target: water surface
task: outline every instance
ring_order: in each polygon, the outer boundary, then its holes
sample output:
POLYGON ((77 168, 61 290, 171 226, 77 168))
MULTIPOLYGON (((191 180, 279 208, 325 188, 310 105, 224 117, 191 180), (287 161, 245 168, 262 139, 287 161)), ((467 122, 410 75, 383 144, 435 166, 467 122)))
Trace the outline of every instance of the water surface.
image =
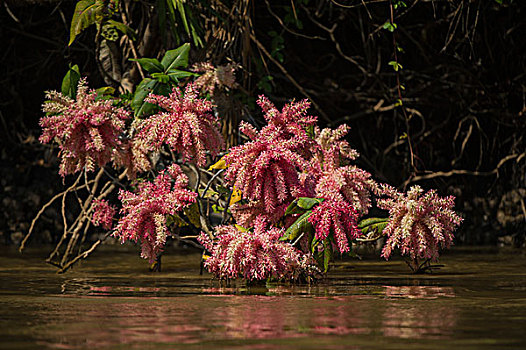
POLYGON ((526 348, 526 258, 523 253, 470 250, 456 250, 444 256, 439 262, 445 266, 429 275, 412 275, 402 260, 386 262, 375 258, 338 262, 327 280, 315 286, 299 286, 275 285, 248 287, 241 284, 229 287, 222 286, 208 275, 199 276, 199 255, 173 252, 163 258, 163 273, 148 273, 146 262, 131 252, 101 251, 66 274, 57 275, 53 267, 43 263, 44 251, 35 251, 22 255, 6 249, 0 251, 0 349, 185 349, 190 348, 227 349, 479 349, 526 348))

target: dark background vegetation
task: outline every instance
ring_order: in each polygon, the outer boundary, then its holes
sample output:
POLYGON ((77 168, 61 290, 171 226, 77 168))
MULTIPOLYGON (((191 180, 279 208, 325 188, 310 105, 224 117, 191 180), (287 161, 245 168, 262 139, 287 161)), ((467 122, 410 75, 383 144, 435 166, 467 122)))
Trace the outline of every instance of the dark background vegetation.
MULTIPOLYGON (((187 1, 187 13, 196 23, 203 46, 192 45, 192 62, 207 60, 215 64, 234 62, 240 65, 237 76, 241 88, 234 94, 226 118, 231 143, 236 143, 235 126, 240 119, 259 120, 258 110, 254 105, 256 95, 264 93, 279 106, 291 99, 309 98, 313 103, 312 113, 318 115, 321 125, 334 126, 345 122, 351 126, 350 142, 360 153, 359 165, 371 172, 376 179, 404 188, 418 183, 426 189, 437 188, 441 195, 457 195, 457 207, 466 220, 457 236, 457 244, 495 244, 499 242, 523 245, 526 208, 526 150, 524 137, 526 129, 526 8, 523 1, 501 0, 437 0, 405 1, 407 7, 393 9, 396 1, 358 0, 216 1, 187 1), (393 33, 383 27, 392 15, 398 28, 393 33), (397 74, 389 62, 397 61, 403 68, 397 74)), ((58 89, 69 64, 77 64, 94 88, 112 83, 97 64, 95 28, 87 28, 69 47, 69 25, 76 2, 51 0, 10 1, 0 3, 0 88, 1 168, 0 239, 7 243, 18 243, 39 207, 62 187, 53 150, 38 143, 40 110, 45 90, 58 89)), ((140 57, 155 57, 185 41, 196 41, 174 22, 170 30, 160 24, 157 1, 120 1, 127 8, 130 25, 141 35, 136 42, 140 57), (179 42, 173 33, 178 31, 179 42)), ((50 242, 56 239, 58 211, 52 208, 43 218, 42 234, 36 240, 50 242)), ((124 51, 120 61, 132 85, 141 79, 127 58, 131 56, 124 51)))

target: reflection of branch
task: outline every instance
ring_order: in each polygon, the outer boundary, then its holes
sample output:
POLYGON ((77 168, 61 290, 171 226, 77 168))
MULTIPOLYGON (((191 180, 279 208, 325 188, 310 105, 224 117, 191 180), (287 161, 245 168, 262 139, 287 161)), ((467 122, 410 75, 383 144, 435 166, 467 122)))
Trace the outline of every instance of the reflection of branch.
POLYGON ((108 231, 104 237, 98 240, 87 250, 80 254, 76 257, 64 265, 57 273, 61 274, 62 273, 66 272, 70 267, 78 261, 78 260, 87 258, 97 247, 99 245, 112 234, 113 231, 108 231))
POLYGON ((500 160, 494 170, 488 171, 475 171, 460 169, 454 169, 447 172, 441 171, 431 173, 423 175, 410 177, 409 179, 404 182, 404 188, 408 184, 414 182, 422 180, 427 180, 439 177, 448 177, 456 175, 488 176, 498 174, 498 170, 508 161, 512 159, 516 158, 516 163, 526 156, 526 152, 519 154, 512 154, 507 156, 500 160))

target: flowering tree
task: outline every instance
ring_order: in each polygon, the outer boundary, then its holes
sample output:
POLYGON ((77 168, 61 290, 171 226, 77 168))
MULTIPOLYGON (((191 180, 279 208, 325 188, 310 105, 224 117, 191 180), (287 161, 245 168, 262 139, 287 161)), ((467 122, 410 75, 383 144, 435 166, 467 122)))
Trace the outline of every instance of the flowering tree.
POLYGON ((87 256, 101 241, 71 260, 72 251, 81 236, 80 246, 91 225, 102 228, 122 242, 130 241, 140 243, 143 257, 151 263, 158 261, 169 236, 181 240, 196 240, 210 253, 203 265, 219 279, 268 280, 304 280, 329 270, 335 254, 347 254, 357 240, 387 236, 387 242, 381 254, 387 260, 397 248, 410 258, 410 266, 416 273, 428 262, 438 258, 440 248, 449 248, 461 219, 453 210, 453 197, 441 198, 433 190, 426 193, 417 185, 404 194, 387 185, 379 185, 368 172, 353 164, 359 154, 345 139, 349 126, 321 129, 317 125, 317 118, 308 114, 309 102, 304 100, 287 104, 280 110, 263 95, 257 101, 267 124, 260 129, 241 121, 240 130, 249 141, 225 150, 215 102, 235 87, 234 66, 215 67, 207 63, 196 64, 188 72, 188 45, 167 52, 161 63, 155 59, 136 60, 152 75, 142 81, 130 101, 88 89, 86 79, 78 79, 73 98, 64 92, 49 92, 43 110, 48 114, 40 120, 43 130, 41 143, 58 143, 61 157, 60 173, 63 177, 80 171, 78 178, 65 192, 54 198, 62 198, 65 228, 62 239, 48 260, 65 271, 76 261, 87 256), (87 190, 76 220, 68 227, 65 212, 66 194, 87 190), (375 196, 379 208, 389 212, 389 218, 368 218, 375 196), (109 197, 118 198, 119 213, 109 202, 109 197), (202 167, 213 162, 224 150, 226 154, 207 170, 202 167), (59 261, 60 245, 69 239, 66 249, 59 261), (193 171, 192 184, 181 166, 193 171), (211 216, 221 216, 221 224, 212 224, 211 216), (195 235, 181 235, 183 225, 195 235))

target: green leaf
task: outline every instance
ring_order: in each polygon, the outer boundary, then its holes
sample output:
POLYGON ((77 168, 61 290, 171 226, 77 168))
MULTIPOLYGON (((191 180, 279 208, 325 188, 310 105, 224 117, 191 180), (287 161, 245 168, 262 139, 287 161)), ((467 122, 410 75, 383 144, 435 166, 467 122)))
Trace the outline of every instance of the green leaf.
POLYGON ((177 6, 181 19, 183 22, 184 27, 188 35, 191 35, 190 30, 185 12, 184 1, 176 0, 172 0, 174 4, 174 6, 177 6))
POLYGON ((236 224, 233 225, 240 231, 243 232, 249 232, 249 229, 246 228, 240 225, 236 224))
POLYGON ((166 42, 166 1, 164 0, 157 0, 156 5, 158 16, 159 28, 161 35, 163 44, 164 43, 166 42))
MULTIPOLYGON (((221 213, 225 211, 225 208, 217 205, 215 204, 212 205, 212 210, 216 213, 221 213)), ((231 213, 229 208, 227 211, 229 213, 231 213)))
POLYGON ((189 206, 183 209, 183 211, 186 216, 192 225, 193 225, 197 228, 201 228, 200 214, 199 209, 197 202, 196 202, 194 203, 193 203, 189 206))
POLYGON ((313 198, 305 197, 301 197, 297 199, 297 203, 298 207, 307 210, 311 209, 316 205, 321 203, 325 200, 322 198, 313 198))
POLYGON ((388 222, 382 222, 384 223, 380 223, 373 225, 372 224, 372 229, 374 229, 378 234, 382 233, 386 226, 387 226, 388 222))
POLYGON ((358 224, 358 228, 365 234, 373 231, 379 234, 381 234, 387 225, 388 223, 389 218, 368 218, 363 220, 358 224))
POLYGON ((397 62, 395 61, 390 61, 388 64, 393 67, 394 70, 397 71, 403 69, 403 66, 397 62))
POLYGON ((80 0, 76 5, 72 19, 71 23, 70 32, 70 39, 68 45, 69 46, 72 44, 78 34, 79 34, 86 28, 93 24, 102 21, 102 13, 101 9, 100 4, 93 0, 80 0))
POLYGON ((311 248, 311 253, 314 254, 316 250, 317 245, 321 242, 315 237, 317 236, 313 235, 311 242, 311 245, 310 250, 311 248))
POLYGON ((167 72, 172 69, 181 67, 186 68, 188 65, 188 57, 190 48, 190 44, 186 43, 181 46, 173 50, 168 50, 162 59, 161 62, 164 68, 164 71, 167 72))
POLYGON ((384 218, 372 217, 374 218, 369 218, 361 220, 357 225, 358 229, 362 229, 368 226, 379 223, 387 222, 388 220, 388 218, 384 218))
POLYGON ((135 41, 137 38, 135 31, 130 27, 128 26, 123 23, 110 19, 109 19, 105 22, 112 26, 118 30, 122 33, 128 36, 131 40, 135 41))
POLYGON ((185 78, 191 76, 197 76, 198 74, 191 72, 183 71, 175 69, 170 69, 166 74, 169 78, 171 80, 174 82, 178 83, 180 78, 185 78))
POLYGON ((141 58, 137 59, 128 59, 131 61, 138 62, 144 70, 145 70, 150 73, 162 73, 164 70, 164 68, 158 60, 154 58, 141 58))
POLYGON ((172 91, 172 86, 169 84, 159 83, 159 84, 156 88, 153 93, 157 94, 158 95, 169 96, 169 95, 172 91))
POLYGON ((61 87, 61 91, 63 95, 67 96, 75 100, 78 83, 80 79, 80 73, 78 65, 74 65, 72 68, 71 66, 63 79, 61 87))
POLYGON ((152 104, 145 102, 144 100, 148 95, 149 93, 153 93, 158 87, 159 81, 149 78, 144 78, 138 86, 136 90, 132 101, 130 105, 135 112, 135 116, 138 117, 145 115, 154 110, 155 106, 152 104))
POLYGON ((303 210, 297 206, 297 200, 294 200, 287 208, 284 215, 300 214, 304 213, 304 210, 303 210))
POLYGON ((167 75, 161 72, 162 73, 153 73, 151 74, 152 78, 153 78, 164 84, 168 84, 168 83, 170 79, 167 75))
POLYGON ((307 220, 313 211, 309 210, 301 215, 292 225, 288 228, 280 239, 282 241, 288 241, 286 240, 292 241, 299 237, 301 233, 309 231, 313 229, 312 224, 307 220))
POLYGON ((199 195, 203 198, 211 198, 219 194, 220 193, 213 190, 208 189, 205 194, 204 191, 205 190, 200 189, 198 190, 199 195), (202 194, 204 193, 204 195, 202 194))
POLYGON ((388 21, 387 21, 383 24, 382 28, 388 30, 388 31, 393 32, 397 29, 397 25, 396 23, 392 23, 388 21))
POLYGON ((102 96, 113 95, 115 92, 115 88, 108 86, 104 87, 103 87, 96 89, 97 96, 102 96))
POLYGON ((392 3, 394 4, 394 9, 405 8, 407 7, 407 4, 403 1, 400 0, 396 1, 396 0, 392 3))
POLYGON ((306 127, 306 132, 309 137, 314 140, 315 138, 315 132, 314 125, 310 125, 306 127))
POLYGON ((99 95, 110 95, 114 93, 115 92, 115 88, 108 86, 104 86, 106 87, 103 87, 96 89, 96 93, 99 95))
POLYGON ((194 24, 190 23, 191 31, 192 34, 191 35, 194 42, 194 45, 197 47, 204 47, 203 42, 198 33, 197 34, 196 26, 195 28, 194 24))
POLYGON ((323 243, 324 248, 323 253, 324 261, 323 265, 325 274, 327 272, 329 268, 329 264, 332 259, 332 245, 331 245, 329 240, 324 238, 323 243))
POLYGON ((176 227, 181 227, 188 226, 188 223, 182 218, 177 214, 172 214, 174 215, 168 215, 166 221, 166 225, 169 226, 173 224, 176 227))
POLYGON ((272 86, 271 82, 273 81, 273 76, 269 75, 265 76, 263 76, 257 84, 257 87, 262 90, 266 93, 268 93, 272 92, 272 86))
POLYGON ((106 23, 102 25, 101 36, 107 40, 115 42, 119 39, 119 34, 115 27, 109 24, 106 23))

